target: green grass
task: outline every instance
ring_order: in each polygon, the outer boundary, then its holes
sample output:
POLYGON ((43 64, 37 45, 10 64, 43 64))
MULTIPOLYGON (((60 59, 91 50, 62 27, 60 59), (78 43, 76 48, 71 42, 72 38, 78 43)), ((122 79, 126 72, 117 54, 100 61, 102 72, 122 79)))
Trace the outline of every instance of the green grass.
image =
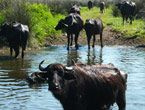
POLYGON ((60 34, 60 31, 56 31, 54 28, 60 19, 64 17, 64 16, 60 14, 54 15, 52 15, 52 14, 49 7, 47 5, 39 4, 27 4, 27 10, 29 14, 30 18, 31 35, 31 37, 36 38, 40 44, 42 44, 46 42, 44 41, 46 37, 54 36, 58 36, 56 35, 60 34))
POLYGON ((113 31, 114 31, 122 33, 123 37, 134 37, 132 36, 140 37, 144 37, 145 39, 145 22, 142 20, 134 20, 132 25, 128 24, 130 23, 125 23, 125 25, 122 25, 122 18, 120 17, 116 17, 112 16, 112 8, 111 6, 105 10, 105 13, 101 14, 99 12, 99 8, 96 8, 96 7, 91 10, 88 10, 87 7, 85 7, 81 8, 81 13, 83 20, 85 20, 91 18, 98 19, 96 18, 101 18, 103 21, 105 27, 108 26, 112 27, 113 31))
MULTIPOLYGON (((30 31, 30 42, 32 46, 36 44, 37 45, 42 45, 46 43, 46 39, 51 41, 52 40, 59 38, 55 36, 61 36, 61 31, 56 31, 54 28, 60 19, 64 18, 66 16, 55 12, 52 13, 50 7, 48 7, 48 5, 37 3, 29 3, 25 2, 27 3, 21 3, 17 9, 20 9, 11 11, 9 7, 5 8, 0 11, 0 23, 2 23, 5 21, 12 21, 16 20, 28 25, 29 25, 30 31), (24 10, 19 10, 22 9, 24 10)), ((103 21, 104 27, 109 26, 113 29, 112 30, 117 32, 122 33, 123 37, 140 37, 145 38, 145 22, 142 20, 135 20, 132 25, 128 24, 122 25, 122 18, 120 17, 116 17, 112 16, 112 7, 110 6, 111 7, 107 8, 103 14, 99 13, 99 8, 95 7, 89 11, 87 7, 81 7, 81 15, 84 21, 87 19, 91 18, 98 19, 96 18, 101 18, 103 21)))

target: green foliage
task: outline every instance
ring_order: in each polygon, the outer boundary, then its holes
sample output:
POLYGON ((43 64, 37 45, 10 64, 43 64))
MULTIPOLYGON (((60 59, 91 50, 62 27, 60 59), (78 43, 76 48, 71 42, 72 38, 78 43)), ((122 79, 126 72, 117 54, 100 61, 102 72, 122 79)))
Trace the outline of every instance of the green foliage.
POLYGON ((112 15, 115 17, 117 17, 121 15, 119 9, 116 7, 118 6, 112 5, 112 15))
POLYGON ((30 26, 31 30, 32 34, 31 32, 31 37, 38 39, 39 43, 42 44, 46 37, 53 36, 55 36, 61 32, 56 31, 54 28, 60 19, 63 18, 63 15, 57 14, 59 15, 52 15, 51 11, 49 10, 51 9, 46 6, 48 5, 38 4, 27 4, 27 12, 29 13, 30 19, 30 26))
MULTIPOLYGON (((67 2, 69 1, 64 2, 60 1, 51 1, 44 3, 39 3, 25 2, 28 0, 0 0, 0 23, 2 23, 5 21, 9 21, 9 22, 13 21, 17 21, 22 23, 28 25, 30 29, 30 42, 33 46, 34 44, 38 45, 42 45, 45 43, 45 39, 49 40, 53 40, 58 38, 55 36, 60 36, 61 32, 60 31, 56 31, 54 28, 60 19, 64 18, 64 15, 57 13, 62 13, 67 15, 67 12, 74 3, 73 1, 67 2)), ((118 17, 119 13, 115 6, 109 6, 107 7, 109 8, 105 9, 105 13, 101 14, 99 8, 95 7, 94 8, 90 10, 86 7, 81 7, 81 15, 84 21, 87 19, 91 18, 98 19, 96 18, 100 18, 103 20, 104 26, 111 26, 114 31, 119 32, 125 37, 131 37, 135 36, 140 37, 144 37, 145 39, 145 22, 142 20, 137 20, 133 21, 133 24, 131 25, 127 23, 124 25, 122 25, 122 18, 118 17)), ((87 4, 86 2, 82 2, 81 6, 87 4)))
POLYGON ((132 36, 141 37, 145 37, 145 23, 144 21, 140 19, 141 20, 134 20, 132 25, 128 24, 130 23, 125 23, 123 26, 122 22, 122 18, 120 17, 116 17, 112 16, 112 6, 111 6, 104 11, 106 12, 102 14, 100 13, 99 12, 99 8, 96 8, 96 7, 91 10, 88 10, 87 7, 83 7, 81 11, 82 18, 85 20, 91 18, 98 19, 96 18, 101 18, 103 20, 104 26, 108 26, 112 27, 113 30, 117 32, 122 33, 123 36, 126 37, 134 37, 132 36))
POLYGON ((4 17, 3 13, 0 13, 0 24, 1 24, 5 21, 5 17, 4 17))

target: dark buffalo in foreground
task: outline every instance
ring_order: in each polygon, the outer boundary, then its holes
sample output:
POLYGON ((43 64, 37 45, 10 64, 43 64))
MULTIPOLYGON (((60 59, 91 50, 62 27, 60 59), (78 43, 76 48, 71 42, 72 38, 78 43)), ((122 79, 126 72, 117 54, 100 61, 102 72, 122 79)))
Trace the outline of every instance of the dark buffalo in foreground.
POLYGON ((99 6, 100 8, 100 12, 103 13, 105 8, 105 2, 100 2, 99 6))
POLYGON ((69 14, 74 13, 76 13, 80 15, 80 7, 76 5, 74 5, 70 8, 69 13, 69 14))
POLYGON ((136 4, 133 2, 123 1, 125 2, 119 3, 116 5, 120 11, 123 19, 123 23, 124 25, 124 20, 126 20, 126 23, 129 18, 130 20, 130 24, 132 24, 133 18, 135 16, 136 4))
POLYGON ((93 2, 92 1, 88 1, 88 9, 91 10, 89 9, 93 8, 93 2))
POLYGON ((55 28, 57 30, 65 30, 65 31, 67 34, 68 43, 67 46, 67 50, 69 50, 69 46, 72 46, 73 40, 73 36, 75 40, 75 48, 78 49, 78 39, 80 31, 83 29, 83 21, 80 15, 75 13, 73 13, 69 14, 69 15, 64 18, 66 19, 62 19, 60 20, 55 28))
POLYGON ((51 64, 49 65, 45 68, 41 66, 43 62, 43 60, 39 65, 39 69, 42 71, 46 72, 45 75, 48 79, 49 90, 51 91, 55 98, 59 100, 65 110, 107 110, 116 102, 119 108, 119 110, 125 110, 126 104, 126 99, 125 95, 127 78, 127 74, 119 70, 111 64, 104 64, 102 65, 98 64, 94 65, 76 64, 75 65, 71 67, 67 67, 61 64, 51 64))
POLYGON ((102 36, 103 32, 103 24, 101 19, 96 19, 98 20, 92 19, 87 19, 85 23, 84 28, 86 32, 88 45, 88 49, 90 49, 90 42, 93 35, 93 43, 92 47, 94 48, 96 39, 96 35, 99 34, 100 36, 100 43, 102 48, 103 46, 103 40, 102 36))
POLYGON ((20 23, 14 22, 12 23, 5 23, 1 26, 0 31, 0 36, 1 36, 5 37, 8 43, 9 43, 10 49, 10 53, 11 57, 14 49, 15 53, 15 59, 19 54, 19 50, 20 46, 22 47, 22 51, 21 55, 22 59, 24 56, 24 52, 26 48, 28 37, 29 33, 29 29, 27 25, 24 25, 20 23))

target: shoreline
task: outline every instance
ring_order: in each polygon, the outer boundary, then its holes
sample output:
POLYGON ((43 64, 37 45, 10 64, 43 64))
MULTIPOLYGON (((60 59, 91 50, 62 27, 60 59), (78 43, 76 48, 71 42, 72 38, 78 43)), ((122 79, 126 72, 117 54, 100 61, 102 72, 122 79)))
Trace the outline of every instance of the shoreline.
MULTIPOLYGON (((128 38, 122 37, 121 33, 113 32, 111 28, 110 27, 106 27, 104 30, 103 35, 103 45, 106 46, 128 46, 141 47, 145 48, 145 40, 142 39, 137 37, 132 37, 128 38)), ((61 36, 53 41, 49 41, 46 37, 46 41, 44 45, 43 46, 33 47, 32 48, 28 47, 27 46, 26 51, 32 51, 39 50, 46 47, 56 45, 67 45, 67 40, 66 36, 62 34, 62 36, 61 36)), ((87 41, 86 36, 83 31, 82 33, 81 31, 81 33, 78 40, 78 44, 83 45, 87 45, 87 41)), ((3 53, 9 52, 9 47, 5 46, 1 47, 0 48, 0 54, 5 54, 3 53)), ((100 41, 99 37, 100 39, 99 35, 96 35, 96 41, 95 45, 100 45, 100 41)))

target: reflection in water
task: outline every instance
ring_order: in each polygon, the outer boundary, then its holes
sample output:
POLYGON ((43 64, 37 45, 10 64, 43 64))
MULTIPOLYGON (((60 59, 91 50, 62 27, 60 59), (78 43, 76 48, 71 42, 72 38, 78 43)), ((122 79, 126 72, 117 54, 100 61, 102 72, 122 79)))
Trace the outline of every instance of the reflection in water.
POLYGON ((67 66, 70 66, 75 65, 73 64, 78 62, 79 54, 77 50, 70 50, 69 52, 68 50, 67 57, 67 66))
MULTIPOLYGON (((13 108, 15 105, 15 110, 21 106, 20 102, 23 103, 27 102, 28 99, 29 101, 31 94, 30 96, 27 86, 27 82, 26 84, 25 79, 27 75, 27 69, 25 68, 31 68, 30 61, 26 60, 24 61, 21 59, 14 59, 8 58, 10 59, 3 59, 0 63, 0 108, 3 109, 7 110, 9 108, 9 110, 14 110, 14 108, 13 108), (12 105, 14 106, 10 106, 11 105, 12 105), (7 106, 9 107, 5 107, 6 106, 7 106)), ((3 57, 2 57, 0 58, 5 58, 3 57)))
POLYGON ((21 80, 19 79, 25 79, 27 75, 27 69, 25 68, 31 68, 31 65, 29 64, 31 64, 29 60, 22 61, 24 60, 21 59, 12 59, 14 60, 10 60, 4 61, 0 63, 1 71, 4 70, 8 70, 5 72, 9 74, 7 74, 9 78, 17 79, 21 80))
POLYGON ((94 47, 93 50, 88 49, 88 54, 87 55, 88 59, 87 60, 87 64, 90 64, 88 65, 92 64, 96 64, 97 63, 102 64, 103 63, 102 54, 102 50, 104 49, 100 48, 100 50, 98 56, 96 56, 96 51, 94 47))
MULTIPOLYGON (((39 71, 38 66, 41 61, 45 59, 46 60, 43 65, 44 67, 51 63, 60 63, 69 65, 73 65, 73 61, 76 62, 88 63, 89 64, 102 63, 106 64, 108 63, 112 63, 117 67, 122 70, 128 73, 127 90, 126 94, 127 102, 127 106, 126 110, 144 110, 145 106, 145 102, 144 104, 145 98, 145 62, 145 53, 144 49, 138 49, 130 47, 105 47, 102 49, 98 46, 93 50, 92 48, 89 52, 87 46, 81 47, 80 47, 78 51, 72 49, 68 53, 64 46, 54 46, 42 50, 36 51, 27 52, 26 57, 25 55, 24 61, 20 59, 15 60, 7 56, 0 56, 0 110, 56 110, 62 110, 62 108, 60 104, 52 95, 48 90, 48 86, 47 84, 43 84, 40 86, 36 88, 29 88, 29 87, 25 80, 24 80, 27 75, 27 74, 31 74, 32 72, 39 71)), ((118 110, 117 106, 113 106, 112 110, 118 110)))

